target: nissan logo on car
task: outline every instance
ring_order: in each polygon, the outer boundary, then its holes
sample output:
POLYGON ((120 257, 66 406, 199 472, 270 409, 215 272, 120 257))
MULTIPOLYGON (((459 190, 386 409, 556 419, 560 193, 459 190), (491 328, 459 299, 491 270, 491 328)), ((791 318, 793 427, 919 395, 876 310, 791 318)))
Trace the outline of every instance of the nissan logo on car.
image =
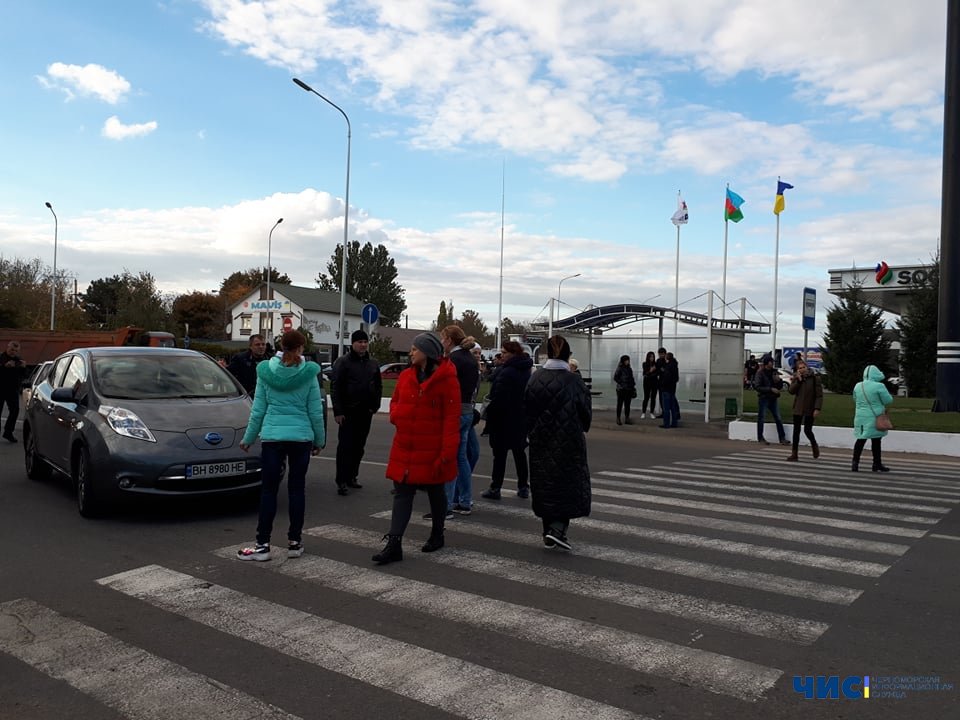
POLYGON ((209 432, 204 436, 204 440, 208 443, 212 445, 217 445, 221 443, 223 439, 221 435, 217 432, 209 432))

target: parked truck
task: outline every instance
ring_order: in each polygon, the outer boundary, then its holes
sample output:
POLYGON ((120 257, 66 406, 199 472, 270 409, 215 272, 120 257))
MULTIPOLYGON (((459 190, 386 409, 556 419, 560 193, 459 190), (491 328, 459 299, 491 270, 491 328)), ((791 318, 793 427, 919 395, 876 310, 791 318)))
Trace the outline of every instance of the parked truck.
POLYGON ((171 333, 156 331, 145 331, 140 328, 129 326, 115 330, 98 331, 90 330, 64 331, 52 331, 9 329, 0 329, 0 348, 5 349, 8 342, 15 340, 20 343, 22 358, 29 371, 34 367, 45 361, 54 359, 63 353, 75 348, 105 346, 128 346, 132 345, 162 347, 175 347, 175 338, 171 333))

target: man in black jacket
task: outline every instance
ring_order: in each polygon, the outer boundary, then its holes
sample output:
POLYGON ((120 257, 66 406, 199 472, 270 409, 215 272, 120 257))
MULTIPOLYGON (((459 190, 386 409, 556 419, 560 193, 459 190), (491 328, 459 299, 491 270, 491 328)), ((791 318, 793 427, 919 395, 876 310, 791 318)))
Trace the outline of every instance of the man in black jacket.
POLYGON ((17 442, 14 431, 19 412, 19 402, 22 386, 23 375, 25 366, 20 356, 20 344, 16 341, 10 341, 5 352, 0 355, 0 412, 2 412, 3 404, 7 406, 7 417, 2 437, 12 443, 17 442))
POLYGON ((267 351, 267 345, 263 336, 258 334, 250 337, 248 350, 237 354, 231 360, 227 369, 241 384, 251 397, 255 394, 257 378, 256 367, 259 362, 268 359, 267 351))
POLYGON ((362 487, 357 478, 372 420, 373 414, 379 411, 382 397, 382 382, 378 363, 368 354, 369 338, 363 330, 356 330, 351 337, 351 351, 336 360, 332 368, 331 395, 335 422, 339 425, 336 461, 336 482, 339 495, 347 495, 350 488, 358 489, 362 487))

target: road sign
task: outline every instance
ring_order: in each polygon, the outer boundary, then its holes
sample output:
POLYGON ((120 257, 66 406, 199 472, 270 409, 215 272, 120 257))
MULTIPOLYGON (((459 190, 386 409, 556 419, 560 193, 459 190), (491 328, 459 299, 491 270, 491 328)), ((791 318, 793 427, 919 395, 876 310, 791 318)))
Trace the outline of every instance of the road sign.
POLYGON ((282 326, 284 331, 289 331, 293 329, 293 322, 291 317, 288 316, 283 318, 282 322, 282 326))
POLYGON ((816 305, 816 290, 811 288, 804 288, 803 295, 803 317, 802 326, 804 330, 811 331, 815 329, 816 305))
POLYGON ((379 311, 376 305, 369 303, 362 308, 361 315, 363 321, 369 325, 377 324, 379 317, 379 311))

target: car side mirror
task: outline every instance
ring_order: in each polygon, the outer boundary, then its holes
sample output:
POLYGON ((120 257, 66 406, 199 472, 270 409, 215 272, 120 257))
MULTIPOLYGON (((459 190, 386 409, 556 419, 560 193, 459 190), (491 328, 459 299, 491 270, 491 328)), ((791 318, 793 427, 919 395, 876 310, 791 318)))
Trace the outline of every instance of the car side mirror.
POLYGON ((55 402, 62 402, 77 403, 73 388, 65 387, 61 387, 54 390, 51 394, 51 400, 55 402))

